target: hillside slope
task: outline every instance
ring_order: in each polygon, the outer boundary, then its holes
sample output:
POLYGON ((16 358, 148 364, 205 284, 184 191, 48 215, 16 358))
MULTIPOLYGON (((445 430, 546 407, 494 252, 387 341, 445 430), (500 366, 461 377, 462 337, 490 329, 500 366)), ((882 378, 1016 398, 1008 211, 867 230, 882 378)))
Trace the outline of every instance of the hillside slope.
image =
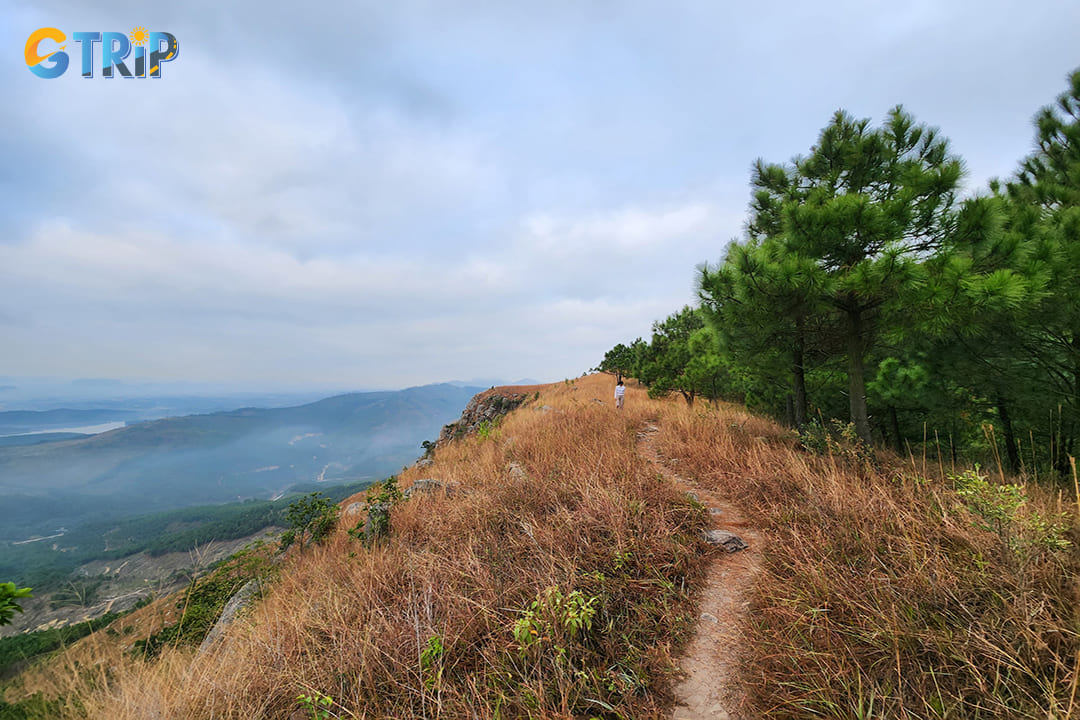
POLYGON ((182 645, 150 663, 127 660, 121 645, 92 638, 28 674, 5 696, 10 701, 38 689, 65 696, 54 716, 77 718, 309 718, 296 696, 324 700, 328 718, 546 717, 668 718, 673 710, 683 653, 699 622, 709 571, 737 561, 700 539, 710 514, 673 479, 675 474, 742 516, 761 540, 760 564, 737 631, 714 649, 741 701, 724 709, 729 717, 1076 718, 1080 630, 1076 505, 1030 484, 1006 491, 959 468, 903 463, 885 454, 874 460, 839 438, 822 442, 820 455, 807 450, 787 431, 737 408, 654 401, 632 386, 623 412, 612 408, 610 377, 593 376, 535 389, 504 419, 438 448, 433 458, 401 474, 402 487, 426 478, 440 481, 392 508, 389 536, 369 547, 347 534, 363 515, 346 515, 328 543, 288 554, 278 579, 217 647, 201 655, 182 645), (651 453, 643 453, 639 435, 652 426, 651 453), (1003 511, 1002 492, 1026 499, 1003 511))

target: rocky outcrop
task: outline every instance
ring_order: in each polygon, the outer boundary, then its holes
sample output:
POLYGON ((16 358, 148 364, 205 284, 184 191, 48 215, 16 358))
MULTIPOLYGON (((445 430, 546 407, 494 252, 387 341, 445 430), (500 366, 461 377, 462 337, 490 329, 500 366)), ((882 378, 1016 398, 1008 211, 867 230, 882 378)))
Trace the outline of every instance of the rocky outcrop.
POLYGON ((255 580, 249 580, 227 603, 217 621, 200 645, 199 654, 204 653, 221 639, 228 627, 232 625, 240 611, 252 603, 259 588, 259 583, 255 580))
POLYGON ((476 433, 483 427, 490 427, 499 419, 525 402, 527 395, 520 393, 496 388, 475 395, 469 402, 458 421, 444 426, 436 447, 443 446, 452 440, 476 433))
POLYGON ((459 483, 455 481, 444 482, 436 479, 428 478, 422 478, 414 481, 413 485, 403 491, 403 497, 407 499, 418 493, 433 495, 437 493, 442 492, 449 496, 453 496, 458 490, 459 483))
POLYGON ((738 536, 728 531, 716 529, 711 529, 704 532, 703 537, 709 544, 721 546, 726 552, 731 553, 748 548, 748 544, 738 536))

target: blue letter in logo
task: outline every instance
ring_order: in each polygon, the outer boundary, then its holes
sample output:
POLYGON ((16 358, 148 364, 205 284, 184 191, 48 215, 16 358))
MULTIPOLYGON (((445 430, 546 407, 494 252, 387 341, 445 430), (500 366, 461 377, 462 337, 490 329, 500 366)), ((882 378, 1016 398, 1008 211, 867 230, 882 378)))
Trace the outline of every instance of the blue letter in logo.
POLYGON ((132 78, 133 76, 122 60, 130 54, 131 45, 127 36, 122 33, 104 32, 102 42, 102 59, 103 77, 109 78, 113 77, 113 66, 117 69, 123 77, 132 78), (115 44, 119 42, 119 47, 115 44))
POLYGON ((150 54, 150 78, 161 78, 161 63, 174 60, 177 56, 179 49, 177 40, 172 34, 165 32, 151 32, 149 47, 153 49, 150 54), (165 43, 164 49, 161 43, 165 43))
POLYGON ((101 41, 101 33, 97 32, 75 32, 73 36, 75 41, 81 43, 82 55, 82 68, 81 73, 83 78, 91 78, 94 76, 93 69, 93 43, 101 41))

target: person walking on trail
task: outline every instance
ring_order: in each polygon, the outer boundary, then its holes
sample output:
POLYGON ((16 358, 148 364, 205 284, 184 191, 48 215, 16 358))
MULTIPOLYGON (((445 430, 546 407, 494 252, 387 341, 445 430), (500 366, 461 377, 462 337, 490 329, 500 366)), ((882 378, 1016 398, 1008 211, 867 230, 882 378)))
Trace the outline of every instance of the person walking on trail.
POLYGON ((621 409, 623 408, 625 392, 625 386, 621 378, 617 383, 614 393, 616 408, 621 409))

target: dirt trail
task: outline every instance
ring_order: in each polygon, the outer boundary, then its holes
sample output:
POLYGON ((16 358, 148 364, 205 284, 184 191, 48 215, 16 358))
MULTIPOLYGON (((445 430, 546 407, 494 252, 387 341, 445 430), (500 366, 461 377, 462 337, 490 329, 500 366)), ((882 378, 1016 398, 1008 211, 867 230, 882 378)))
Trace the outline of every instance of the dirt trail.
POLYGON ((671 720, 750 720, 744 713, 745 697, 739 684, 739 661, 740 627, 748 610, 754 576, 760 566, 761 542, 759 534, 742 519, 737 509, 719 499, 715 493, 697 487, 677 473, 655 448, 653 440, 660 429, 650 423, 638 435, 640 452, 660 473, 696 495, 702 504, 710 509, 712 528, 735 533, 750 546, 746 549, 732 554, 719 553, 709 567, 694 638, 688 643, 678 661, 684 677, 675 688, 676 705, 671 720))

